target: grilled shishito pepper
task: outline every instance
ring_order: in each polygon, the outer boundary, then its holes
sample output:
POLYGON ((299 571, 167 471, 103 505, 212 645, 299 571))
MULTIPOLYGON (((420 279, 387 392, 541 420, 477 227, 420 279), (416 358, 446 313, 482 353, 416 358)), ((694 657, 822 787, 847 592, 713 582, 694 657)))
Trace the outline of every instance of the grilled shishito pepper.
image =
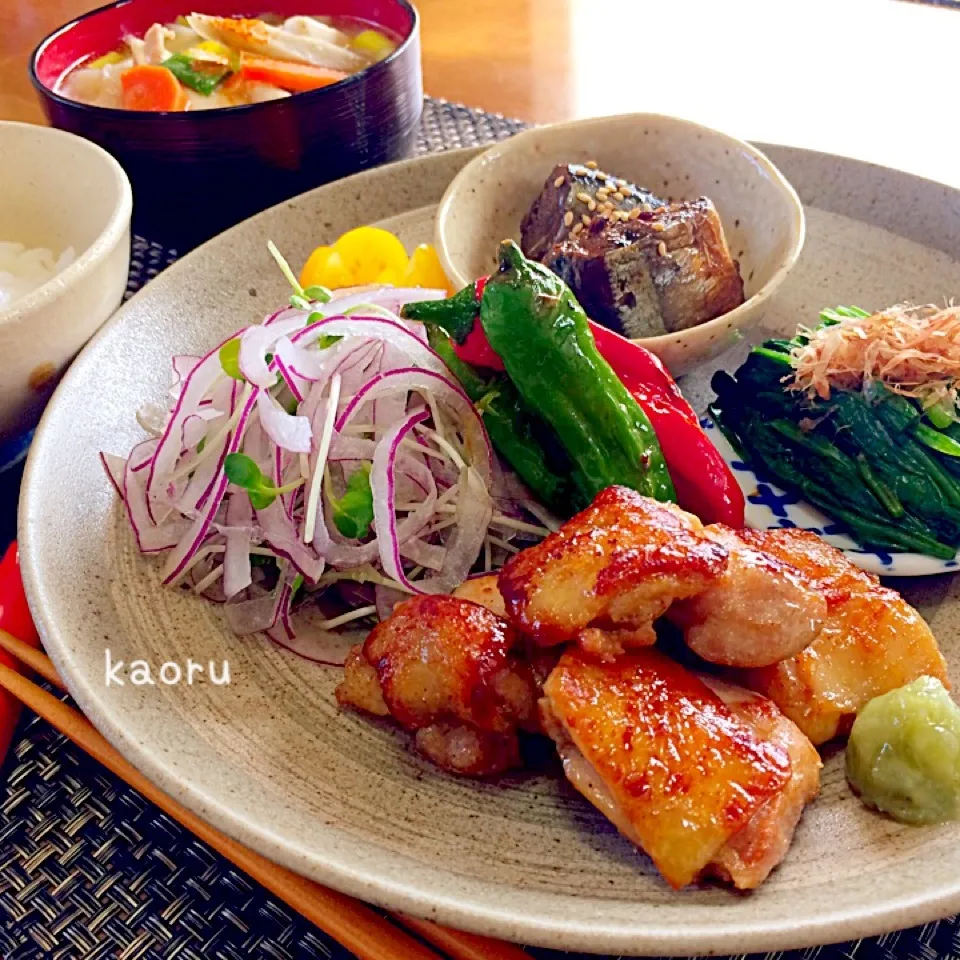
POLYGON ((455 375, 469 398, 477 405, 491 441, 499 454, 504 458, 535 497, 559 515, 568 516, 587 504, 581 501, 569 478, 562 476, 551 468, 542 446, 545 425, 541 425, 527 407, 514 386, 503 373, 486 377, 458 357, 445 332, 438 327, 427 326, 429 343, 455 375))
POLYGON ((481 323, 489 344, 504 363, 507 374, 528 406, 552 427, 575 467, 573 479, 582 497, 591 500, 602 490, 613 485, 623 485, 661 501, 675 501, 675 491, 654 431, 642 409, 598 351, 583 310, 565 283, 541 264, 527 260, 515 243, 506 240, 499 248, 499 270, 486 283, 481 302, 481 323))
MULTIPOLYGON (((723 523, 735 528, 743 527, 745 507, 743 492, 728 465, 700 426, 696 414, 660 361, 641 345, 593 322, 588 322, 598 350, 637 401, 654 428, 681 506, 698 516, 705 523, 723 523)), ((488 343, 479 320, 480 304, 487 278, 482 278, 449 299, 408 304, 404 308, 404 316, 444 330, 450 338, 446 345, 462 363, 485 370, 503 370, 503 363, 488 343)), ((501 450, 501 454, 510 460, 509 455, 501 450)))

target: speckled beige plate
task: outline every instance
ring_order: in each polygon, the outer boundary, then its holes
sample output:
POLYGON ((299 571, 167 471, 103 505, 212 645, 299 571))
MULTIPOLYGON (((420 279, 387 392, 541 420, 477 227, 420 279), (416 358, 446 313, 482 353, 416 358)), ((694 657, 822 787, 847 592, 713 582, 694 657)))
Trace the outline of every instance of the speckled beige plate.
MULTIPOLYGON (((841 940, 925 921, 960 908, 960 827, 909 829, 868 813, 846 789, 839 754, 828 756, 822 797, 807 811, 787 860, 760 891, 749 897, 711 888, 669 891, 648 863, 555 774, 517 774, 492 784, 444 776, 409 752, 404 735, 350 713, 337 714, 332 694, 338 671, 312 666, 256 637, 236 638, 225 628, 216 605, 160 588, 156 562, 139 556, 96 455, 99 449, 125 454, 141 435, 133 414, 143 402, 159 398, 169 383, 170 355, 201 350, 277 305, 286 291, 263 246, 272 237, 296 264, 315 246, 360 223, 381 220, 400 230, 407 243, 429 238, 434 205, 457 170, 475 154, 462 151, 398 165, 333 184, 267 212, 206 245, 157 278, 108 324, 75 363, 48 409, 31 451, 21 506, 20 544, 27 591, 46 646, 84 711, 120 750, 164 789, 230 834, 289 867, 351 894, 468 929, 553 947, 615 953, 742 952, 841 940), (230 660, 230 686, 105 686, 105 649, 116 660, 148 659, 155 675, 162 664, 230 660)), ((814 317, 821 304, 856 302, 874 308, 905 297, 935 300, 959 293, 960 192, 866 164, 773 147, 769 153, 808 204, 808 245, 765 321, 784 332, 814 317)), ((960 583, 942 576, 909 586, 909 596, 930 620, 960 680, 960 583)), ((698 404, 705 400, 706 369, 684 383, 698 404)), ((736 363, 736 349, 716 363, 736 363)))

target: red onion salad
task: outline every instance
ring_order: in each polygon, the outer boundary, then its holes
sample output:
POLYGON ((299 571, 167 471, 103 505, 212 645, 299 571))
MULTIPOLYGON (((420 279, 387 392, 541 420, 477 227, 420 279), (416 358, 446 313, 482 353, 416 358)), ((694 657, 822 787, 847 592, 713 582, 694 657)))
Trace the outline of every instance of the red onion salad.
POLYGON ((347 650, 404 595, 450 592, 473 573, 496 569, 509 555, 547 534, 555 523, 495 458, 479 413, 427 340, 423 327, 396 313, 406 301, 443 298, 443 291, 383 287, 335 296, 327 302, 307 302, 300 290, 290 306, 238 332, 205 355, 173 357, 174 383, 165 406, 142 408, 137 419, 150 435, 125 458, 101 453, 104 468, 123 501, 140 551, 164 555, 163 583, 187 587, 224 606, 227 621, 238 635, 263 631, 276 642, 317 663, 342 664, 347 650))

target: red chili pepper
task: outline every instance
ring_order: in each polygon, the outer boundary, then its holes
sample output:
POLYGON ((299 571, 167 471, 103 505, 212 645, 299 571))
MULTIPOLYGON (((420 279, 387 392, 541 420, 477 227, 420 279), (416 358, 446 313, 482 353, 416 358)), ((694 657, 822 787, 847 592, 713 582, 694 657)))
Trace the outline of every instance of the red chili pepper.
MULTIPOLYGON (((696 414, 658 358, 641 346, 592 321, 591 327, 598 349, 643 409, 654 429, 677 493, 679 504, 694 513, 707 523, 721 522, 735 528, 743 527, 745 506, 743 494, 729 466, 701 428, 696 414)), ((454 350, 461 359, 475 366, 504 370, 503 363, 488 342, 479 321, 475 323, 463 344, 454 344, 454 350)), ((486 276, 475 282, 475 298, 478 305, 487 281, 486 276)))
MULTIPOLYGON (((12 543, 0 562, 0 628, 36 648, 40 648, 40 639, 33 622, 24 592, 20 574, 17 545, 12 543)), ((21 703, 7 692, 0 692, 0 763, 7 754, 21 711, 21 703)), ((0 650, 0 663, 22 672, 24 668, 20 663, 4 651, 0 650)))
MULTIPOLYGON (((475 322, 472 328, 462 345, 453 340, 452 346, 455 352, 461 359, 472 365, 504 372, 505 368, 502 360, 491 347, 480 323, 475 322)), ((474 300, 479 306, 488 278, 482 277, 474 283, 474 300)))
POLYGON ((727 463, 700 426, 698 417, 658 358, 643 347, 591 321, 591 327, 598 349, 643 409, 655 430, 681 505, 695 514, 706 523, 722 523, 735 528, 743 528, 745 504, 742 491, 727 463))

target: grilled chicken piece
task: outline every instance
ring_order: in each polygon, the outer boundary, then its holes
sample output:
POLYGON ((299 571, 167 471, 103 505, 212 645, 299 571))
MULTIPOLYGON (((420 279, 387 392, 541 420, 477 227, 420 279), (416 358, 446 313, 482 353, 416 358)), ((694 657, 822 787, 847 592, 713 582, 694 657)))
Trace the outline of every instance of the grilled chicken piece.
POLYGON ((468 579, 453 591, 453 596, 470 601, 485 607, 500 617, 506 618, 506 612, 503 599, 498 589, 498 574, 494 573, 468 579))
POLYGON ((632 338, 645 338, 680 331, 718 317, 744 303, 744 289, 737 262, 731 257, 717 211, 709 199, 702 197, 696 200, 673 203, 614 222, 598 216, 583 230, 558 242, 541 261, 569 285, 590 318, 632 338))
POLYGON ((848 733, 857 712, 873 698, 926 675, 936 677, 949 687, 945 663, 930 629, 921 616, 894 591, 882 586, 876 577, 857 568, 840 552, 810 532, 792 529, 765 531, 746 530, 738 532, 743 541, 801 570, 826 601, 827 614, 817 638, 799 654, 771 666, 745 671, 739 676, 746 685, 770 698, 816 745, 848 733))
POLYGON ((392 615, 374 628, 364 643, 350 652, 343 680, 336 690, 338 702, 380 716, 390 716, 406 729, 416 731, 416 746, 437 764, 455 773, 480 776, 497 773, 520 764, 517 728, 537 729, 536 688, 531 670, 518 654, 519 635, 504 621, 482 606, 449 596, 419 596, 397 605, 392 615))
POLYGON ((521 248, 527 257, 542 261, 556 244, 569 236, 573 224, 582 223, 582 216, 592 216, 601 206, 626 213, 638 207, 651 209, 665 205, 664 201, 653 194, 621 179, 614 178, 602 171, 579 164, 557 165, 551 172, 538 196, 523 219, 521 225, 521 248), (571 213, 571 223, 566 223, 566 213, 571 213))
POLYGON ((728 565, 722 576, 700 595, 672 604, 666 616, 684 631, 685 641, 695 653, 709 662, 736 667, 757 667, 768 666, 799 653, 815 639, 827 614, 827 605, 815 582, 809 581, 799 569, 761 549, 768 531, 753 531, 752 545, 748 545, 731 529, 722 525, 710 525, 703 531, 730 551, 728 565))
POLYGON ((782 715, 771 701, 743 688, 703 675, 702 681, 721 698, 730 710, 762 739, 782 747, 789 757, 791 776, 780 792, 765 803, 742 829, 732 836, 707 868, 707 873, 732 884, 739 889, 755 889, 783 859, 790 845, 804 807, 814 799, 819 789, 819 774, 822 764, 818 753, 809 740, 792 721, 782 715))
POLYGON ((698 594, 722 577, 727 561, 727 549, 704 535, 701 521, 672 504, 662 503, 623 487, 611 487, 599 493, 591 505, 541 542, 514 556, 500 572, 499 585, 509 620, 538 645, 547 646, 577 639, 581 645, 601 655, 616 655, 624 648, 654 643, 653 622, 673 601, 698 594))
POLYGON ((718 856, 731 863, 728 873, 734 881, 752 882, 758 876, 762 855, 750 851, 743 871, 725 848, 783 793, 791 779, 790 756, 784 745, 759 737, 751 723, 742 720, 696 676, 656 651, 644 648, 605 664, 574 648, 568 648, 546 683, 540 706, 543 725, 557 744, 568 780, 631 840, 646 851, 670 885, 678 889, 696 880, 718 856))

